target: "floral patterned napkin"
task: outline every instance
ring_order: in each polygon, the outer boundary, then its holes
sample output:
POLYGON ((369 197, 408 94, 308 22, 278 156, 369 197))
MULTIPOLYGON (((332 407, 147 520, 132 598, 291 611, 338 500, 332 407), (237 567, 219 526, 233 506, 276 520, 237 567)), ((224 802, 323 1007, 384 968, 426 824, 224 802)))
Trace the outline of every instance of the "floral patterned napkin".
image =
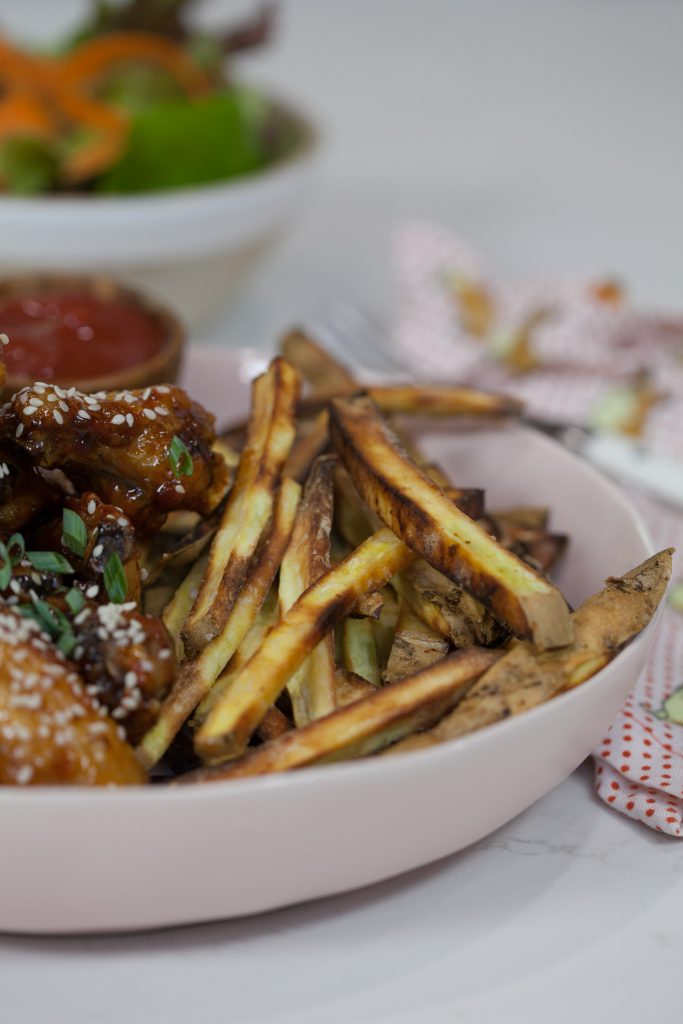
MULTIPOLYGON (((393 339, 398 357, 415 375, 427 380, 460 382, 518 395, 532 415, 596 426, 642 439, 650 448, 683 460, 683 322, 643 313, 630 307, 620 286, 609 278, 513 283, 499 281, 476 252, 464 242, 432 224, 416 223, 404 226, 397 236, 398 313, 393 339)), ((649 662, 636 687, 594 753, 596 792, 608 805, 666 834, 683 836, 683 515, 632 491, 631 496, 649 526, 658 547, 677 546, 669 602, 649 662)))

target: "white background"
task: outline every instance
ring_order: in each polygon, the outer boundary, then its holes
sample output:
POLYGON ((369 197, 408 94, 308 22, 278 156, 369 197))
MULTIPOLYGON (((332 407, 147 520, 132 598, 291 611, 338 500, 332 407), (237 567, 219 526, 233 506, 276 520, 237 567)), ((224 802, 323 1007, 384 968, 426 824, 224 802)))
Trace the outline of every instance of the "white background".
MULTIPOLYGON (((683 135, 681 131, 683 6, 678 2, 481 0, 292 0, 284 5, 278 48, 245 62, 245 71, 298 99, 317 116, 328 138, 320 184, 297 228, 212 333, 211 341, 267 346, 284 326, 349 299, 387 316, 391 308, 391 232, 403 218, 432 217, 471 239, 505 273, 516 276, 590 270, 619 272, 643 302, 680 308, 683 259, 683 135)), ((8 1024, 116 1024, 239 1022, 414 1021, 517 1022, 636 1021, 655 1012, 680 1016, 680 967, 683 950, 683 846, 618 817, 595 801, 588 769, 582 769, 545 800, 478 847, 431 868, 361 893, 250 920, 137 937, 85 940, 0 939, 0 1018, 8 1024)), ((76 2, 2 0, 0 14, 4 24, 46 39, 81 6, 76 2)), ((206 3, 207 16, 238 5, 206 3)), ((116 899, 116 878, 102 878, 116 899)))

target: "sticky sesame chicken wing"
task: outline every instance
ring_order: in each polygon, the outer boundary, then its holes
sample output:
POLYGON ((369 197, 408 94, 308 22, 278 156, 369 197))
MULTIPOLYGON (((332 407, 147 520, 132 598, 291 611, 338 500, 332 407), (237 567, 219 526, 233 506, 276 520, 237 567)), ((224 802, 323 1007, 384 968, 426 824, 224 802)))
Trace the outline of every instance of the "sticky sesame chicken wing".
POLYGON ((117 725, 95 699, 87 694, 78 673, 32 619, 22 617, 16 609, 0 605, 0 785, 127 785, 143 783, 147 779, 136 760, 132 749, 119 734, 117 725))
POLYGON ((0 450, 43 469, 60 468, 79 492, 91 491, 129 517, 138 531, 152 535, 163 523, 167 513, 181 508, 207 514, 217 505, 225 492, 227 473, 223 458, 211 450, 215 439, 214 418, 177 387, 161 385, 140 390, 86 395, 74 389, 40 382, 20 390, 0 411, 0 450))

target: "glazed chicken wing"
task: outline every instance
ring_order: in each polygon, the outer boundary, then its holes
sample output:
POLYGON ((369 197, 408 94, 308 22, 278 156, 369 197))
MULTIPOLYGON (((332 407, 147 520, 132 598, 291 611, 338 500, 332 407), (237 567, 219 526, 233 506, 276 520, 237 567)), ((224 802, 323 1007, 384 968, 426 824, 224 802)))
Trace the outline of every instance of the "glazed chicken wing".
POLYGON ((182 389, 163 384, 140 391, 87 394, 40 382, 20 390, 0 411, 0 449, 43 469, 60 468, 78 491, 92 491, 128 516, 138 531, 152 535, 162 524, 168 512, 181 508, 207 514, 217 505, 226 490, 227 472, 223 458, 211 450, 215 439, 214 418, 198 404, 191 401, 182 389))
POLYGON ((0 607, 0 785, 105 785, 110 784, 127 785, 145 782, 146 776, 136 761, 132 748, 120 737, 117 726, 95 699, 88 695, 78 674, 32 619, 22 617, 16 610, 5 605, 0 607))

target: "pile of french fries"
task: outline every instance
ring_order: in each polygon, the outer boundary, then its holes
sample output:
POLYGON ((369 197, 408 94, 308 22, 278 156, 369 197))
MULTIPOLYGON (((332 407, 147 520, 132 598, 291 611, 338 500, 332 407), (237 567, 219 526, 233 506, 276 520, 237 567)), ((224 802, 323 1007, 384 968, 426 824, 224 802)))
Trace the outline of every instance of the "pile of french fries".
POLYGON ((147 608, 161 614, 175 642, 182 668, 156 723, 140 742, 136 755, 148 771, 163 763, 183 781, 207 781, 275 772, 384 752, 390 754, 450 739, 518 713, 589 678, 646 626, 663 595, 670 573, 671 551, 661 552, 572 611, 548 576, 566 550, 568 537, 551 532, 546 508, 488 509, 483 491, 449 479, 400 436, 391 418, 398 414, 502 418, 519 413, 515 400, 465 389, 399 386, 364 388, 306 334, 296 330, 283 339, 282 352, 253 384, 250 419, 225 434, 220 449, 235 475, 226 500, 208 521, 172 520, 148 566, 147 608))

